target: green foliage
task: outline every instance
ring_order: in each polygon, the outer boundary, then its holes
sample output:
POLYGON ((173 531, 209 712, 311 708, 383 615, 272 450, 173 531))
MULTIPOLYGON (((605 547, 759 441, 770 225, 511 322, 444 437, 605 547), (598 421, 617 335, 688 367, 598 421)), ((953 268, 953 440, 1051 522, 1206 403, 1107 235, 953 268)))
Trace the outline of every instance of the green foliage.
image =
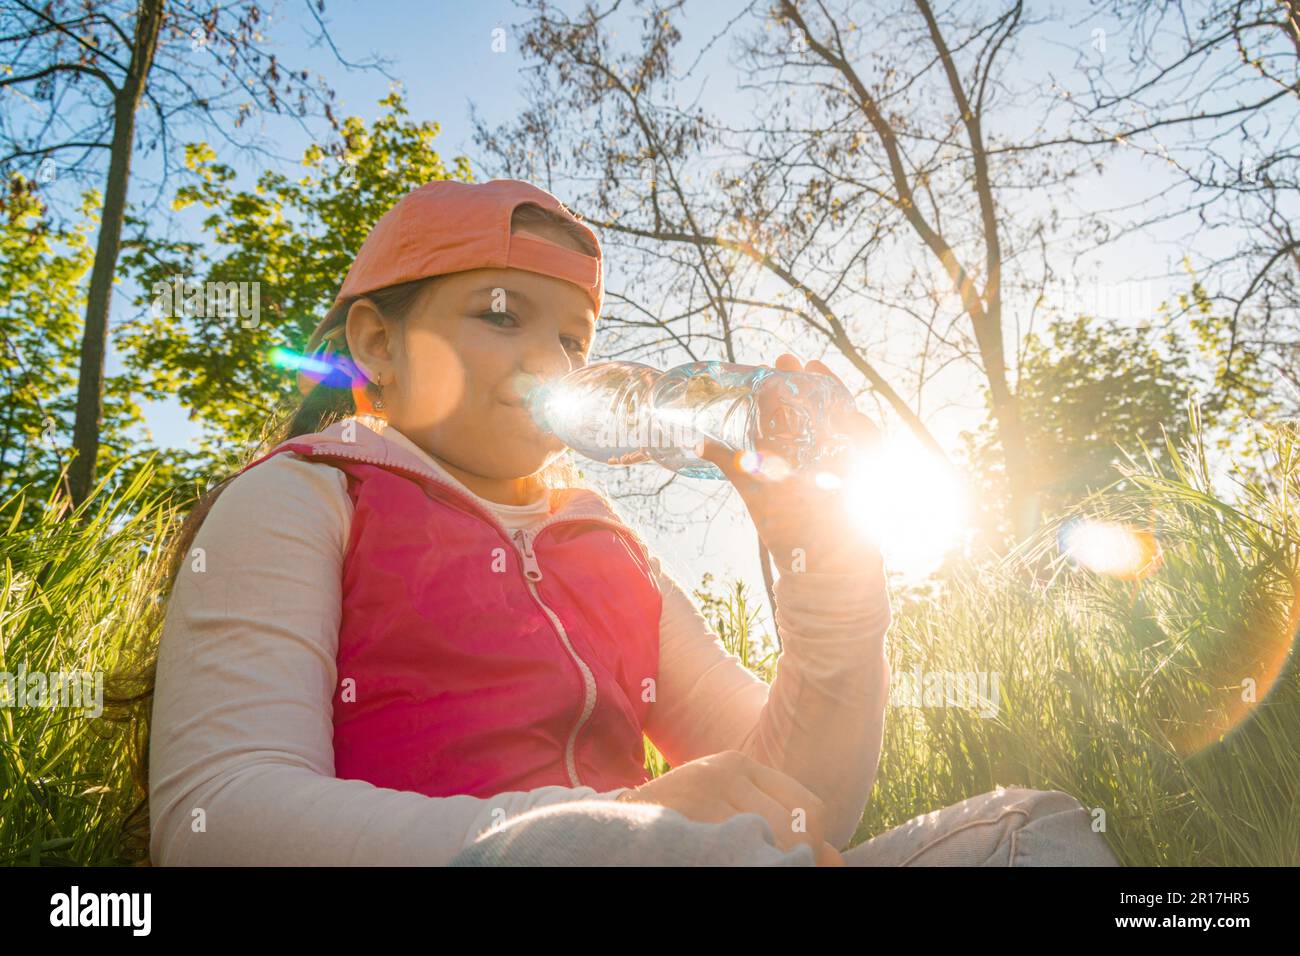
POLYGON ((395 91, 380 102, 389 110, 368 129, 357 116, 344 120, 340 137, 325 147, 314 144, 303 153, 301 177, 265 171, 250 190, 236 189, 234 169, 219 162, 205 142, 188 145, 185 160, 194 180, 176 192, 173 209, 202 208, 202 241, 165 242, 146 234, 146 223, 131 217, 137 236, 125 245, 124 265, 145 291, 139 304, 151 307, 154 295, 178 277, 201 282, 259 283, 259 315, 256 320, 220 315, 156 315, 152 310, 122 326, 116 337, 143 395, 150 398, 176 397, 202 424, 207 434, 202 458, 226 467, 239 460, 238 449, 257 442, 266 423, 282 402, 298 400, 292 373, 273 364, 268 357, 277 346, 300 351, 315 324, 328 309, 369 229, 401 196, 419 185, 440 179, 472 180, 467 158, 459 156, 449 169, 432 146, 440 128, 433 122, 410 123, 401 95, 395 91))
POLYGON ((1196 336, 1200 353, 1210 365, 1210 385, 1202 405, 1204 416, 1218 426, 1212 445, 1222 451, 1245 451, 1239 440, 1243 425, 1254 419, 1271 417, 1282 409, 1273 391, 1277 376, 1267 370, 1263 354, 1237 334, 1237 327, 1229 314, 1216 312, 1213 303, 1203 285, 1193 277, 1191 292, 1178 297, 1179 309, 1189 315, 1189 323, 1196 336))
MULTIPOLYGON (((906 678, 935 674, 998 674, 996 708, 920 705, 896 695, 887 710, 880 768, 855 844, 917 816, 1004 785, 1063 790, 1081 800, 1124 865, 1296 865, 1300 860, 1300 653, 1295 649, 1300 610, 1300 427, 1293 423, 1257 426, 1267 468, 1234 470, 1234 502, 1212 484, 1200 408, 1194 405, 1160 445, 1120 459, 1111 484, 1078 500, 998 564, 956 566, 945 588, 897 600, 887 650, 895 693, 906 678), (1157 573, 1138 581, 1118 580, 1076 565, 1059 551, 1062 530, 1081 518, 1157 530, 1162 555, 1157 573)), ((743 586, 718 596, 707 588, 695 593, 724 643, 733 654, 745 641, 743 586)), ((770 683, 776 661, 767 659, 752 669, 770 683)))
MULTIPOLYGON (((1116 466, 1124 453, 1145 445, 1161 449, 1166 428, 1176 443, 1184 439, 1186 418, 1180 410, 1197 378, 1191 350, 1173 333, 1160 334, 1149 322, 1127 327, 1115 322, 1083 316, 1052 321, 1043 337, 1034 332, 1026 337, 1016 388, 1028 451, 1030 478, 1043 516, 1049 519, 1093 491, 1110 484, 1117 477, 1116 466)), ((993 552, 1001 553, 1009 540, 1010 491, 995 430, 988 422, 973 432, 964 432, 965 453, 978 489, 976 522, 993 552)))
MULTIPOLYGON (((1128 326, 1087 316, 1053 318, 1044 335, 1026 335, 1016 386, 1028 451, 1030 479, 1042 517, 1048 519, 1113 481, 1123 456, 1145 445, 1165 464, 1166 433, 1176 447, 1189 438, 1182 407, 1194 393, 1213 432, 1206 439, 1218 452, 1245 455, 1249 450, 1241 443, 1245 423, 1276 414, 1280 408, 1261 353, 1235 334, 1231 316, 1219 312, 1189 266, 1190 291, 1159 307, 1154 321, 1128 326)), ((991 420, 972 432, 964 432, 965 454, 978 489, 976 522, 987 550, 1002 554, 1011 543, 1009 513, 1011 498, 999 442, 991 420)))
MULTIPOLYGON (((93 258, 90 238, 102 200, 93 190, 83 194, 79 220, 61 229, 52 224, 32 183, 15 174, 5 184, 7 191, 0 199, 0 497, 7 497, 26 485, 30 496, 48 499, 73 455, 71 438, 76 405, 86 285, 93 258)), ((151 449, 141 450, 141 436, 150 441, 135 377, 130 370, 105 377, 99 447, 105 459, 119 462, 113 479, 118 489, 134 480, 151 449)), ((158 451, 149 471, 157 489, 174 487, 179 463, 190 457, 184 451, 158 451)), ((38 520, 30 508, 18 517, 23 528, 38 520)))
POLYGON ((81 287, 93 257, 86 236, 93 223, 89 211, 97 206, 98 198, 88 193, 82 206, 87 218, 66 231, 53 228, 32 183, 16 173, 4 185, 6 192, 0 199, 0 460, 0 489, 31 483, 48 494, 68 454, 64 440, 71 432, 77 376, 77 358, 84 297, 81 287))
POLYGON ((769 680, 775 676, 775 664, 779 652, 772 637, 765 634, 756 636, 753 631, 761 610, 752 606, 747 587, 743 580, 734 580, 725 591, 716 594, 712 587, 713 575, 706 571, 699 588, 693 591, 693 596, 702 615, 710 624, 728 653, 736 656, 743 665, 769 680))

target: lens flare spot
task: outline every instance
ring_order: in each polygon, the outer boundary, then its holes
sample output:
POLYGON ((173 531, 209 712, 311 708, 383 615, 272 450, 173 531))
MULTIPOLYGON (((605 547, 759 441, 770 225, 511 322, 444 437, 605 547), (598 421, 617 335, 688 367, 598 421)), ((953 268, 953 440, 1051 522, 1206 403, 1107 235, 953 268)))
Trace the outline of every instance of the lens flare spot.
POLYGON ((318 379, 329 374, 335 367, 332 363, 281 347, 276 347, 268 354, 272 364, 278 367, 303 371, 318 379))
POLYGON ((1163 565, 1163 553, 1154 534, 1125 524, 1087 519, 1077 519, 1063 526, 1058 539, 1061 549, 1076 563, 1096 573, 1122 580, 1140 580, 1153 574, 1163 565))
POLYGON ((770 481, 781 481, 789 476, 792 469, 788 462, 782 457, 775 454, 749 450, 740 454, 738 458, 739 467, 747 474, 770 481))
POLYGON ((464 359, 449 341, 434 331, 418 323, 407 327, 405 343, 410 380, 401 391, 406 403, 404 410, 407 425, 414 430, 429 430, 462 413, 467 400, 474 400, 479 396, 468 388, 464 359))
POLYGON ((511 382, 511 389, 515 396, 536 407, 557 420, 566 420, 583 411, 580 390, 563 386, 559 379, 545 380, 531 373, 521 372, 515 375, 511 382))
POLYGON ((821 471, 814 474, 814 483, 823 490, 832 491, 840 489, 843 485, 843 481, 839 476, 832 472, 821 471))

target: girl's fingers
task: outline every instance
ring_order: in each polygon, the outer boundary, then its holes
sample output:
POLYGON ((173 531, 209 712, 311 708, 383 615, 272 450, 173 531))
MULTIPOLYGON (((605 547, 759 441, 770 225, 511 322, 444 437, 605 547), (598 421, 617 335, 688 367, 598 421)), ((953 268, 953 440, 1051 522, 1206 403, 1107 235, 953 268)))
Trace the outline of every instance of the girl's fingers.
POLYGON ((780 484, 794 492, 801 494, 809 493, 815 482, 810 473, 798 472, 777 477, 765 474, 761 470, 753 475, 740 465, 741 455, 724 445, 707 438, 696 449, 698 457, 711 462, 723 472, 725 478, 733 485, 753 515, 764 486, 780 484))
POLYGON ((817 858, 816 865, 821 866, 838 866, 843 868, 846 864, 841 854, 830 844, 824 842, 817 858))
POLYGON ((702 458, 712 463, 722 471, 724 475, 743 495, 748 493, 751 485, 756 480, 743 470, 738 463, 739 455, 727 446, 711 439, 704 439, 700 444, 697 454, 702 458))
POLYGON ((701 440, 695 450, 697 456, 714 464, 730 479, 735 468, 734 460, 735 456, 731 450, 715 440, 705 438, 701 440))
POLYGON ((799 372, 804 370, 803 363, 796 354, 786 352, 779 355, 773 364, 774 368, 780 371, 788 371, 799 372))
POLYGON ((792 819, 790 812, 802 809, 807 838, 814 850, 824 842, 823 821, 819 813, 814 811, 814 807, 821 805, 819 799, 794 777, 752 759, 746 766, 748 776, 754 785, 786 810, 787 829, 792 819))
MULTIPOLYGON (((705 439, 699 447, 698 456, 716 465, 737 490, 748 507, 753 504, 753 496, 762 485, 771 484, 778 480, 764 474, 760 471, 756 474, 751 474, 740 465, 741 454, 716 441, 705 439)), ((787 476, 784 480, 789 481, 791 476, 787 476)))
MULTIPOLYGON (((756 787, 753 782, 745 778, 741 778, 735 781, 735 791, 724 797, 736 814, 745 813, 756 813, 765 819, 771 829, 778 848, 787 852, 792 849, 800 842, 799 835, 793 829, 791 823, 792 817, 786 808, 756 787)), ((812 847, 816 853, 819 844, 813 843, 812 847)))
MULTIPOLYGON (((854 410, 836 408, 832 413, 832 425, 836 426, 845 434, 851 435, 858 446, 868 446, 881 438, 881 434, 877 426, 866 416, 854 410)), ((828 375, 848 391, 847 387, 840 378, 823 363, 815 359, 808 362, 805 371, 828 375)))
POLYGON ((830 413, 829 423, 837 433, 849 436, 856 449, 865 450, 884 437, 874 422, 867 416, 855 410, 836 407, 830 413))
POLYGON ((847 389, 842 380, 827 366, 819 360, 814 359, 809 361, 805 367, 805 371, 826 375, 832 378, 842 386, 847 389))

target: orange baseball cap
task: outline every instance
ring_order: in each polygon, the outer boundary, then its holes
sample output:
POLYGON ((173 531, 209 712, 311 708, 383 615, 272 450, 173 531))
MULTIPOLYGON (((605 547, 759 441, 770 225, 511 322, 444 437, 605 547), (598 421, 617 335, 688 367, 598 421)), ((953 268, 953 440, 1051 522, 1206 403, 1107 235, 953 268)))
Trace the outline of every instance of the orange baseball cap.
MULTIPOLYGON (((598 237, 550 192, 522 180, 491 180, 480 184, 441 179, 410 191, 376 222, 358 252, 333 303, 382 288, 423 278, 480 268, 517 268, 550 276, 577 284, 590 296, 598 319, 603 301, 602 259, 598 237), (558 213, 582 227, 598 250, 594 257, 535 236, 511 232, 510 225, 515 207, 529 202, 558 213)), ((321 376, 298 373, 299 390, 308 394, 321 376)), ((314 352, 320 349, 324 318, 309 338, 308 350, 314 352)), ((325 354, 333 350, 331 341, 323 342, 325 354)))

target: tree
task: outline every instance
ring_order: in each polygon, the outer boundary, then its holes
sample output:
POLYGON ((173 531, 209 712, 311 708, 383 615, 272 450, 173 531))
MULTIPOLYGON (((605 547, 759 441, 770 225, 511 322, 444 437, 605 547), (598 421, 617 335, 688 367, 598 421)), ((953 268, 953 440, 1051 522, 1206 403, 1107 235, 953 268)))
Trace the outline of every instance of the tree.
POLYGON ((145 292, 139 303, 146 311, 121 325, 119 344, 143 394, 149 398, 177 397, 202 424, 205 432, 202 459, 208 465, 193 477, 212 478, 212 464, 238 463, 238 454, 261 439, 264 426, 285 400, 297 397, 292 374, 274 361, 275 349, 298 350, 329 306, 371 225, 411 188, 439 179, 472 180, 467 158, 461 156, 448 168, 434 147, 440 126, 432 122, 410 123, 401 94, 395 91, 379 102, 388 109, 369 129, 357 116, 344 119, 337 139, 305 150, 300 176, 264 171, 251 189, 236 189, 234 169, 219 162, 206 143, 188 144, 185 158, 193 180, 178 189, 172 204, 178 209, 196 205, 208 210, 201 239, 164 243, 150 236, 147 222, 131 217, 132 235, 123 264, 145 292), (260 318, 254 325, 237 315, 203 313, 179 316, 152 306, 160 294, 173 301, 176 281, 233 282, 257 275, 260 318))
MULTIPOLYGON (((1028 334, 1017 383, 1031 464, 1030 481, 1039 508, 1047 517, 1060 513, 1065 507, 1119 478, 1113 466, 1125 450, 1137 453, 1139 439, 1159 450, 1164 448, 1162 427, 1181 438, 1185 403, 1192 376, 1191 353, 1176 335, 1157 336, 1149 323, 1130 327, 1085 316, 1051 321, 1044 334, 1028 334)), ((964 435, 967 456, 982 487, 975 497, 980 511, 978 524, 996 551, 1005 545, 1009 530, 1003 523, 1010 492, 992 430, 986 425, 964 435)))
POLYGON ((19 0, 0 8, 0 56, 8 65, 0 84, 11 100, 26 88, 38 102, 49 103, 49 117, 22 125, 17 111, 6 107, 0 127, 0 168, 8 169, 19 163, 40 162, 39 178, 49 182, 64 155, 63 173, 76 179, 102 178, 103 200, 82 332, 69 487, 74 504, 83 501, 93 486, 101 438, 108 320, 137 138, 137 112, 146 104, 153 118, 148 149, 162 147, 166 165, 171 131, 186 120, 238 127, 255 110, 305 117, 310 105, 321 108, 332 124, 328 89, 310 87, 308 71, 285 70, 262 46, 262 30, 269 18, 257 0, 234 3, 169 3, 164 0, 92 4, 52 0, 40 5, 19 0))
MULTIPOLYGON (((1161 306, 1155 319, 1129 326, 1088 316, 1053 317, 1044 333, 1028 334, 1017 380, 1030 459, 1032 490, 1044 515, 1052 516, 1121 478, 1115 467, 1128 453, 1139 457, 1145 444, 1159 464, 1169 464, 1167 438, 1178 448, 1189 439, 1188 398, 1198 401, 1206 423, 1217 426, 1224 452, 1249 418, 1268 416, 1274 409, 1258 355, 1239 349, 1228 365, 1229 316, 1215 312, 1200 282, 1193 281, 1191 291, 1161 306), (1194 311, 1194 339, 1182 334, 1176 314, 1194 311)), ((979 484, 977 525, 983 538, 982 546, 1001 551, 1012 537, 1004 519, 1010 496, 994 434, 987 425, 964 434, 965 455, 979 484)))
POLYGON ((1006 471, 1021 497, 1027 496, 1027 462, 1015 391, 1010 387, 1008 344, 1019 316, 1008 310, 1008 290, 1037 282, 1046 269, 1034 265, 1048 223, 1041 212, 1008 216, 1014 190, 1064 181, 1077 170, 1023 164, 989 122, 989 112, 1010 107, 1017 95, 999 77, 1026 22, 1021 3, 1008 3, 986 16, 938 12, 922 0, 873 9, 871 30, 862 29, 849 11, 787 1, 744 10, 764 30, 742 41, 744 69, 760 95, 753 112, 724 122, 676 101, 675 92, 693 73, 672 63, 681 3, 642 4, 640 48, 620 56, 611 45, 615 9, 589 9, 572 19, 537 0, 520 44, 533 62, 530 108, 504 130, 478 129, 477 139, 507 174, 577 184, 576 209, 625 241, 619 252, 643 255, 646 298, 685 297, 679 307, 637 303, 635 287, 615 296, 630 306, 618 323, 642 336, 646 350, 718 342, 729 359, 747 312, 770 316, 842 355, 865 378, 868 389, 938 454, 944 454, 916 412, 926 377, 956 362, 972 366, 988 387, 1006 471), (856 317, 867 311, 905 317, 919 325, 913 402, 870 355, 875 322, 856 317))
MULTIPOLYGON (((789 1, 748 5, 723 31, 755 28, 737 39, 744 85, 755 97, 743 116, 713 117, 680 92, 701 82, 695 62, 676 61, 682 2, 638 3, 635 47, 619 53, 612 37, 624 25, 618 3, 568 17, 543 0, 534 0, 519 42, 527 59, 529 108, 500 129, 478 124, 476 138, 501 174, 536 180, 573 198, 570 205, 612 237, 627 283, 609 296, 621 313, 604 320, 620 334, 604 343, 603 354, 639 353, 649 361, 706 351, 732 361, 743 339, 788 343, 790 336, 837 354, 860 374, 865 390, 941 458, 945 454, 919 414, 925 389, 940 374, 971 372, 987 385, 1000 449, 1014 496, 1026 505, 1013 510, 1021 536, 1035 525, 1025 439, 1009 371, 1024 315, 1010 306, 1010 293, 1045 282, 1045 234, 1053 228, 1051 209, 1031 208, 1025 196, 1066 181, 1078 170, 1068 162, 1026 161, 1001 147, 1014 140, 990 119, 1017 106, 1023 95, 1003 78, 1027 19, 1021 2, 1004 3, 990 12, 937 11, 924 0, 872 5, 869 29, 849 10, 789 1), (885 352, 903 339, 916 351, 886 367, 885 352), (904 322, 907 339, 885 326, 904 322)), ((760 559, 771 600, 772 571, 760 541, 760 559)), ((723 37, 706 40, 700 57, 723 37)))
POLYGON ((1300 285, 1300 149, 1295 122, 1300 101, 1300 2, 1296 0, 1109 0, 1097 10, 1114 20, 1090 31, 1101 40, 1079 57, 1083 89, 1051 84, 1070 117, 1063 130, 1046 140, 1017 144, 1019 153, 1063 145, 1102 154, 1137 150, 1159 174, 1147 196, 1132 204, 1116 223, 1099 223, 1104 243, 1179 217, 1190 220, 1183 244, 1191 250, 1217 234, 1232 236, 1226 250, 1197 265, 1205 271, 1205 297, 1229 309, 1225 363, 1232 367, 1238 349, 1258 354, 1274 376, 1300 386, 1300 285))

